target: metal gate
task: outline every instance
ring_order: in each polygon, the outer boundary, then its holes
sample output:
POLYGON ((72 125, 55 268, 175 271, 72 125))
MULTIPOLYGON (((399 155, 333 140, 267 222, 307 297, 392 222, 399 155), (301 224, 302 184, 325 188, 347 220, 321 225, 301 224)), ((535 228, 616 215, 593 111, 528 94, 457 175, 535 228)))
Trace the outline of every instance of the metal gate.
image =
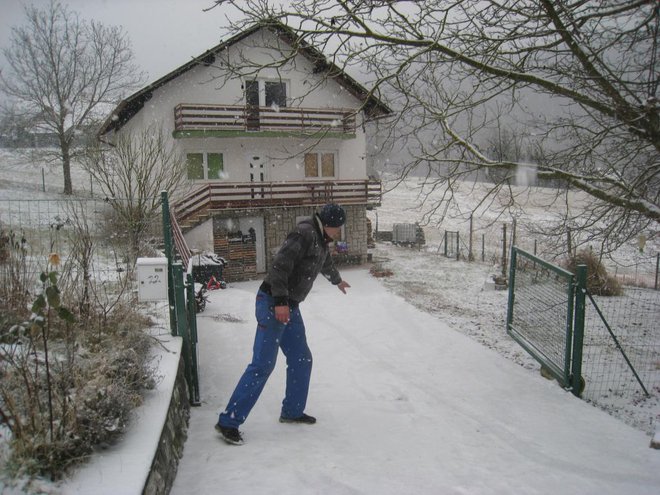
POLYGON ((190 267, 190 251, 188 250, 175 218, 170 215, 169 203, 167 194, 164 190, 161 194, 165 252, 168 262, 168 294, 170 313, 170 325, 172 335, 182 337, 183 341, 182 350, 184 361, 184 369, 189 392, 189 400, 192 405, 200 405, 200 395, 198 369, 198 359, 196 313, 196 305, 193 279, 190 267))
POLYGON ((584 384, 581 375, 582 351, 586 286, 586 266, 579 266, 577 277, 570 273, 514 246, 512 252, 509 285, 509 297, 507 315, 507 333, 529 353, 563 386, 579 396, 584 384))

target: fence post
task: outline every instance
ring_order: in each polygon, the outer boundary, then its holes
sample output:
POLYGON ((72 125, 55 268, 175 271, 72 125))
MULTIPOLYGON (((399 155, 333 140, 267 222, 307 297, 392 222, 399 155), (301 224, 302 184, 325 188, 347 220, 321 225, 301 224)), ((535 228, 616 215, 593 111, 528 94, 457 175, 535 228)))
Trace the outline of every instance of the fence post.
POLYGON ((657 290, 658 288, 658 277, 660 269, 660 254, 659 252, 656 256, 656 263, 655 280, 654 289, 657 290))
POLYGON ((502 245, 503 243, 502 252, 502 272, 501 274, 503 278, 506 278, 507 272, 506 274, 507 264, 507 231, 506 222, 503 225, 503 234, 502 245))
POLYGON ((469 232, 468 249, 468 262, 474 261, 473 250, 473 214, 470 214, 469 232))
POLYGON ((169 207, 168 195, 167 191, 161 191, 161 200, 164 244, 164 248, 168 263, 168 295, 170 319, 170 329, 173 336, 177 336, 177 327, 175 307, 173 269, 172 265, 173 261, 173 242, 172 231, 169 207))
POLYGON ((196 315, 197 309, 196 305, 194 282, 193 277, 191 273, 186 273, 187 306, 187 316, 190 344, 191 370, 192 389, 191 392, 191 404, 195 406, 201 405, 199 383, 197 345, 198 341, 196 321, 196 315))
POLYGON ((581 373, 585 322, 586 298, 587 286, 587 265, 581 264, 576 267, 576 282, 574 314, 572 355, 571 380, 571 390, 574 395, 579 397, 583 391, 584 383, 581 373))
POLYGON ((177 335, 182 336, 182 350, 184 361, 184 372, 188 386, 189 396, 189 402, 193 402, 193 377, 191 358, 191 340, 186 316, 185 293, 185 286, 183 276, 183 267, 180 261, 172 264, 172 276, 174 280, 174 290, 175 306, 174 311, 176 315, 177 335))
POLYGON ((447 230, 445 230, 444 233, 444 256, 447 257, 448 253, 447 243, 448 239, 447 230))
POLYGON ((485 260, 485 234, 482 234, 482 246, 481 257, 481 261, 484 262, 485 260))
POLYGON ((459 231, 456 231, 456 260, 459 261, 460 257, 460 248, 459 231))
POLYGON ((510 245, 511 247, 515 245, 516 245, 517 238, 516 240, 517 232, 517 221, 515 217, 512 222, 512 230, 510 238, 510 245))
POLYGON ((512 322, 513 316, 513 307, 515 300, 515 275, 517 260, 517 252, 514 246, 511 253, 511 259, 509 277, 509 284, 508 301, 507 310, 506 329, 506 333, 509 334, 509 328, 512 322))

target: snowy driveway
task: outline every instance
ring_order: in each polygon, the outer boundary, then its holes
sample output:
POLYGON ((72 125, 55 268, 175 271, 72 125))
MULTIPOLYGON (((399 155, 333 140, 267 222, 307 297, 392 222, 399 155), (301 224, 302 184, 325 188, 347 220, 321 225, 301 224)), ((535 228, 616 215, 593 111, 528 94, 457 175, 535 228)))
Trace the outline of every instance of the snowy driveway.
POLYGON ((242 429, 246 443, 239 447, 226 445, 212 429, 218 414, 250 359, 255 326, 254 299, 259 281, 232 284, 225 290, 212 292, 210 302, 198 319, 202 407, 192 408, 189 435, 172 495, 343 494, 581 494, 660 494, 660 452, 649 448, 650 437, 578 399, 531 371, 516 365, 391 294, 364 269, 343 270, 342 274, 352 287, 345 296, 321 277, 301 308, 315 362, 307 412, 318 417, 316 426, 280 425, 278 418, 284 387, 284 360, 282 355, 256 407, 242 429))

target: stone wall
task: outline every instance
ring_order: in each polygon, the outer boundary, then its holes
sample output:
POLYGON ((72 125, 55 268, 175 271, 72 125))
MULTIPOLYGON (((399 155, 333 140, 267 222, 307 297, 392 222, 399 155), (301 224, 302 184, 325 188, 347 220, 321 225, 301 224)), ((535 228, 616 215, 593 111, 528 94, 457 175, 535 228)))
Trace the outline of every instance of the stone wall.
MULTIPOLYGON (((290 207, 264 210, 266 230, 266 256, 267 268, 269 268, 273 257, 286 237, 295 227, 297 218, 305 216, 312 216, 319 209, 315 207, 290 207)), ((367 256, 367 219, 365 206, 344 206, 347 216, 344 232, 344 241, 348 243, 348 253, 337 256, 336 260, 339 265, 347 262, 360 264, 366 262, 367 256)))
POLYGON ((184 446, 187 436, 190 408, 188 388, 185 380, 183 354, 180 355, 177 373, 166 421, 163 428, 157 450, 143 491, 143 495, 165 495, 169 493, 174 482, 176 475, 179 461, 183 454, 184 446))

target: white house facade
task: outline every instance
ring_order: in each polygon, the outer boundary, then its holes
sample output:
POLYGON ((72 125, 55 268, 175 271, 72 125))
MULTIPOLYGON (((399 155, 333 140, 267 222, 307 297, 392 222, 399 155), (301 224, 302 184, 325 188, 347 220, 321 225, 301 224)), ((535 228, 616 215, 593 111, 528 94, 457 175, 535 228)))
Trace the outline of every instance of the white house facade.
POLYGON ((122 101, 104 124, 99 134, 104 141, 111 143, 118 133, 135 133, 156 124, 186 158, 188 179, 192 191, 174 202, 172 211, 181 226, 188 245, 194 251, 213 251, 229 261, 226 276, 228 280, 246 279, 266 271, 272 255, 300 217, 308 216, 330 200, 342 205, 349 214, 342 240, 335 246, 339 260, 361 262, 366 260, 367 246, 366 210, 379 205, 381 183, 367 177, 365 121, 391 114, 388 108, 314 49, 296 44, 292 32, 282 24, 256 25, 224 42, 122 101), (277 63, 284 55, 290 58, 285 64, 277 63))

